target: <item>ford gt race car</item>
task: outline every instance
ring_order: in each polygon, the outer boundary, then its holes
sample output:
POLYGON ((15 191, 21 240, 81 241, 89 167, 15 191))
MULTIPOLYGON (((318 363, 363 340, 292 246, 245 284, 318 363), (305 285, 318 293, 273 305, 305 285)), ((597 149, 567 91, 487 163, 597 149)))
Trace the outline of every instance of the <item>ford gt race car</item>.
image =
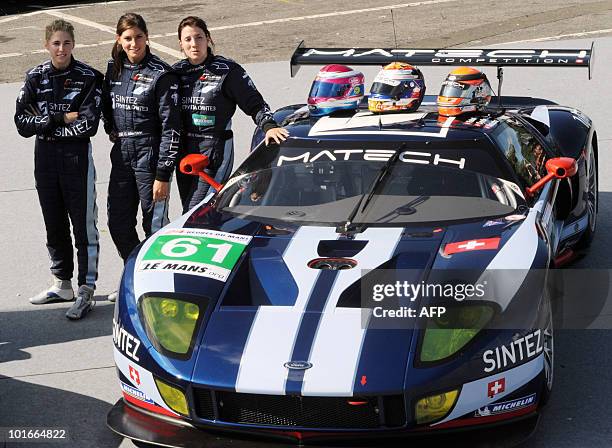
MULTIPOLYGON (((132 440, 163 446, 206 446, 210 432, 302 443, 322 443, 447 432, 462 428, 478 428, 533 417, 548 398, 553 384, 553 288, 548 273, 587 249, 595 233, 597 210, 597 134, 591 120, 578 110, 537 98, 496 97, 487 111, 450 117, 440 116, 428 96, 419 110, 411 113, 373 114, 365 109, 312 119, 300 104, 280 109, 275 116, 291 134, 281 145, 265 146, 257 136, 252 152, 223 186, 206 175, 207 157, 194 154, 181 161, 181 169, 209 181, 216 191, 198 206, 145 241, 131 256, 125 267, 113 322, 114 355, 123 396, 108 414, 109 427, 132 440)), ((393 59, 421 65, 466 65, 465 56, 454 58, 435 50, 406 51, 374 49, 299 49, 292 64, 358 63, 383 64, 393 59)), ((469 50, 477 65, 590 66, 590 50, 469 50)))

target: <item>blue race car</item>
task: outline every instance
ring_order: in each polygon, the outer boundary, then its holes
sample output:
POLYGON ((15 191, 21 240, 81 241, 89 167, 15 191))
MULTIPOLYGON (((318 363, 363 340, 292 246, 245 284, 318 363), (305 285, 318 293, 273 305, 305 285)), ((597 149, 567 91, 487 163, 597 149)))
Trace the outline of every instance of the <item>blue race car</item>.
MULTIPOLYGON (((314 119, 300 105, 283 108, 275 114, 292 136, 280 145, 257 145, 228 181, 204 202, 148 239, 133 253, 125 267, 113 322, 114 355, 123 396, 107 416, 110 429, 134 440, 162 446, 196 447, 218 432, 305 443, 442 433, 460 428, 486 426, 533 417, 549 397, 553 382, 553 287, 547 273, 588 248, 595 232, 597 212, 597 134, 591 120, 579 111, 536 98, 500 97, 501 105, 481 113, 455 117, 440 117, 428 98, 415 113, 375 115, 365 110, 314 119)), ((359 53, 298 48, 293 63, 343 62, 359 53), (312 62, 306 58, 326 53, 312 62)), ((427 62, 386 50, 370 49, 371 63, 385 63, 388 57, 427 66, 427 62)), ((205 178, 206 156, 193 155, 182 162, 182 170, 205 178)), ((589 65, 590 51, 584 50, 580 64, 589 65)))

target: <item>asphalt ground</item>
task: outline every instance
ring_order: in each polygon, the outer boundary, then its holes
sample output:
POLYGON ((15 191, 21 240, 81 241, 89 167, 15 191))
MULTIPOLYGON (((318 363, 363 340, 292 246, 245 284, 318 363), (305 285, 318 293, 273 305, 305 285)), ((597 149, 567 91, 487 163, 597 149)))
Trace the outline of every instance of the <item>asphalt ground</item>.
MULTIPOLYGON (((64 319, 65 304, 31 307, 26 299, 47 284, 49 277, 43 225, 33 181, 33 140, 19 137, 13 125, 14 102, 24 70, 45 58, 40 52, 42 29, 52 16, 77 17, 82 23, 77 26, 77 41, 91 46, 76 49, 76 56, 102 69, 110 44, 101 43, 114 37, 103 28, 113 25, 118 15, 127 10, 141 11, 149 21, 154 42, 176 52, 176 40, 171 34, 179 18, 187 14, 205 15, 211 27, 231 27, 212 31, 219 53, 241 61, 273 108, 304 101, 316 68, 304 67, 294 79, 289 78, 288 58, 295 44, 304 37, 309 45, 394 46, 389 9, 355 13, 356 9, 377 8, 372 2, 266 1, 197 5, 194 1, 153 2, 131 1, 0 17, 0 78, 12 82, 0 85, 0 131, 3 161, 0 165, 0 340, 0 428, 60 427, 69 430, 66 444, 40 443, 31 446, 112 447, 132 447, 105 427, 106 413, 120 396, 112 356, 111 323, 113 307, 105 298, 117 285, 122 265, 107 231, 105 207, 110 163, 108 156, 111 144, 101 132, 93 140, 98 179, 99 229, 101 233, 100 279, 98 284, 96 309, 83 321, 71 322, 64 319), (314 18, 303 16, 353 10, 351 13, 314 18), (247 25, 264 19, 275 23, 247 25)), ((504 84, 504 94, 544 97, 581 110, 593 119, 598 129, 600 152, 600 207, 598 232, 590 255, 574 263, 573 268, 612 269, 608 246, 612 245, 612 193, 609 112, 609 62, 612 58, 612 38, 608 37, 612 2, 572 2, 550 1, 514 2, 509 6, 492 2, 450 2, 398 7, 394 13, 398 44, 404 46, 421 41, 421 46, 432 45, 444 38, 449 46, 475 46, 557 36, 594 37, 596 42, 596 67, 592 81, 587 80, 586 70, 538 68, 532 69, 507 68, 504 84)), ((561 330, 555 334, 555 390, 536 432, 522 447, 612 447, 612 420, 609 410, 612 399, 612 333, 609 313, 589 330, 561 330)), ((249 118, 237 112, 234 123, 238 162, 246 155, 253 125, 249 118)), ((511 44, 518 47, 589 48, 591 40, 552 40, 511 44)), ((425 67, 424 71, 429 89, 435 91, 445 75, 446 69, 425 67)), ((171 214, 176 217, 180 208, 175 193, 171 205, 171 214)), ((156 51, 169 61, 173 61, 169 51, 156 51)), ((371 82, 376 69, 363 70, 371 82)), ((410 442, 415 446, 431 444, 410 442)))

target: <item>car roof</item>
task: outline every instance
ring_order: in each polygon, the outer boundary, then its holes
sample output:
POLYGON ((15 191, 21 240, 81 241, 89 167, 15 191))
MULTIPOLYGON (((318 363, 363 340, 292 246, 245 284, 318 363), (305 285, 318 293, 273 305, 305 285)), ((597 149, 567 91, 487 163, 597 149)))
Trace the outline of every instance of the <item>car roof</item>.
POLYGON ((490 113, 484 113, 464 114, 458 117, 449 117, 441 116, 435 111, 426 106, 413 113, 397 113, 375 114, 368 111, 342 112, 316 119, 304 116, 291 117, 283 124, 293 137, 318 139, 363 140, 374 141, 379 140, 416 141, 445 139, 450 140, 483 139, 484 135, 494 130, 499 123, 500 114, 490 113))

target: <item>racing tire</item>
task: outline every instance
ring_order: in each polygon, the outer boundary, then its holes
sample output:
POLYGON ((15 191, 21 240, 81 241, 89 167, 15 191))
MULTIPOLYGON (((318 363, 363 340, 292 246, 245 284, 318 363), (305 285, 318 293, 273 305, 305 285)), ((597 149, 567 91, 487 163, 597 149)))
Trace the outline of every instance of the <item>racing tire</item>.
POLYGON ((598 206, 598 187, 597 164, 593 149, 589 153, 589 165, 590 169, 588 175, 587 209, 588 221, 587 228, 574 247, 578 250, 586 250, 591 244, 596 230, 598 206))

